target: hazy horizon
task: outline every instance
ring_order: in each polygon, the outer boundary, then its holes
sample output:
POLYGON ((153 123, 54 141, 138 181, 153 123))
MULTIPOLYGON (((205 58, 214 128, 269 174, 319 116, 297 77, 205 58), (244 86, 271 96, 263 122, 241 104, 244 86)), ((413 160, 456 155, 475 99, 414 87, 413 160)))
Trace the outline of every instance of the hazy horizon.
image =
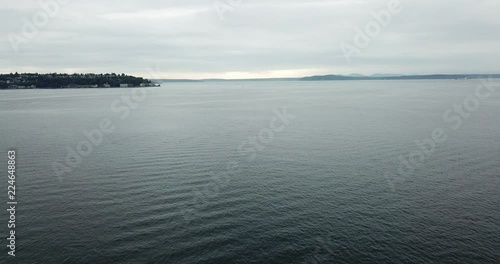
MULTIPOLYGON (((439 73, 417 74, 386 73, 361 74, 357 73, 343 74, 329 73, 324 74, 318 74, 303 76, 294 76, 261 77, 239 78, 238 77, 226 78, 215 76, 204 78, 177 78, 175 77, 167 78, 152 76, 154 78, 148 78, 151 80, 170 80, 174 81, 177 80, 184 81, 182 80, 192 81, 227 80, 241 81, 250 80, 270 80, 277 79, 275 80, 284 79, 301 79, 307 77, 332 75, 350 77, 364 77, 381 78, 386 77, 409 76, 417 76, 428 75, 432 76, 439 75, 496 75, 500 74, 500 73, 439 73)), ((122 74, 122 72, 116 72, 112 71, 106 72, 57 72, 53 71, 35 72, 24 72, 15 71, 11 72, 0 72, 0 74, 14 74, 12 73, 25 74, 23 73, 32 74, 34 73, 39 74, 51 74, 55 73, 60 74, 109 74, 111 73, 122 74)), ((136 75, 136 77, 151 77, 146 73, 144 76, 136 75)), ((124 74, 129 75, 133 75, 125 72, 124 74)), ((498 77, 492 77, 495 79, 498 77)))

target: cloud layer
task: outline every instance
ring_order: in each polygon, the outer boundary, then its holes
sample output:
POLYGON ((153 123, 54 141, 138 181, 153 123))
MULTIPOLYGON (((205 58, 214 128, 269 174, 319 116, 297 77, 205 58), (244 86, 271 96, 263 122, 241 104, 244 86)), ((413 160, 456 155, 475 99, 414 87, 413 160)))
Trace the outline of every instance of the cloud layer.
POLYGON ((40 3, 49 3, 57 0, 11 1, 2 4, 0 11, 0 72, 113 72, 146 75, 148 67, 159 67, 163 78, 210 78, 286 77, 333 73, 346 74, 355 72, 364 74, 379 73, 500 73, 500 0, 422 0, 418 1, 400 0, 402 11, 392 17, 390 24, 371 40, 370 45, 348 63, 340 47, 340 43, 353 43, 357 28, 363 29, 368 22, 373 21, 372 13, 386 9, 389 0, 240 0, 203 0, 177 1, 171 0, 73 1, 60 5, 55 17, 49 17, 46 26, 37 27, 39 34, 19 44, 17 53, 12 47, 12 35, 21 36, 26 21, 32 22, 37 13, 45 12, 40 3), (225 11, 220 19, 221 10, 225 11))

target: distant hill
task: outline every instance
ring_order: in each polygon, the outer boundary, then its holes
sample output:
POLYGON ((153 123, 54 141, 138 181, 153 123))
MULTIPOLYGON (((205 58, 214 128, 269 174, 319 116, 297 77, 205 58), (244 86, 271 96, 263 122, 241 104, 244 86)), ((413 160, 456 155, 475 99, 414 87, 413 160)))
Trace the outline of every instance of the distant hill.
POLYGON ((340 80, 406 80, 443 79, 471 79, 494 78, 500 78, 500 74, 435 74, 433 75, 413 75, 391 76, 386 76, 382 75, 355 77, 350 76, 334 75, 327 75, 311 76, 302 78, 299 80, 306 81, 317 81, 340 80))
POLYGON ((355 73, 353 73, 346 76, 351 77, 364 77, 366 76, 361 74, 355 73))

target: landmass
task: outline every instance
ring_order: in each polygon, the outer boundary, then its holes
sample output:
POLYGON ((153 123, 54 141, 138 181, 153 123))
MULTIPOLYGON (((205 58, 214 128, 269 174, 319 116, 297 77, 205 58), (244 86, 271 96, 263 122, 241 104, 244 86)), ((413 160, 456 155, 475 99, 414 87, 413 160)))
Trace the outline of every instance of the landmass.
POLYGON ((336 80, 427 80, 446 79, 451 80, 474 79, 500 78, 500 74, 444 74, 422 75, 388 75, 376 74, 378 75, 366 76, 355 76, 351 75, 347 76, 341 75, 323 75, 304 77, 299 80, 306 81, 313 81, 336 80))
POLYGON ((500 78, 500 74, 443 74, 421 75, 412 75, 390 74, 375 74, 368 76, 359 74, 341 75, 330 75, 322 75, 294 78, 271 78, 249 79, 173 79, 162 79, 157 81, 166 82, 232 82, 236 81, 243 82, 252 81, 250 82, 269 81, 341 81, 348 80, 346 81, 361 80, 440 80, 447 80, 445 79, 453 80, 480 79, 495 78, 500 78))
POLYGON ((26 73, 19 73, 4 74, 0 74, 0 89, 45 89, 50 88, 54 89, 61 88, 102 88, 125 87, 141 87, 160 86, 149 80, 141 77, 137 77, 123 74, 108 73, 102 74, 95 74, 91 73, 81 74, 76 73, 74 74, 48 73, 50 74, 26 73))

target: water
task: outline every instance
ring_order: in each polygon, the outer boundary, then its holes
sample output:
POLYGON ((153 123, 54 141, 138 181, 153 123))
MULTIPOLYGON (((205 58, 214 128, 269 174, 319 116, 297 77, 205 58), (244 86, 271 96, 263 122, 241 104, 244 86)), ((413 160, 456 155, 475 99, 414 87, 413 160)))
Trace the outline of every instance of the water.
MULTIPOLYGON (((456 131, 450 128, 459 121, 445 122, 443 113, 473 94, 480 80, 456 81, 435 81, 275 82, 172 83, 150 90, 142 102, 132 100, 127 117, 120 98, 130 96, 132 89, 18 90, 0 91, 0 149, 4 152, 13 147, 17 152, 17 247, 15 259, 7 258, 5 246, 0 258, 3 263, 500 263, 500 196, 499 192, 500 150, 500 86, 496 85, 496 93, 482 101, 456 131), (59 176, 53 170, 54 161, 66 166, 67 147, 76 150, 79 143, 87 140, 82 132, 97 129, 104 118, 108 118, 114 128, 72 171, 59 176), (420 149, 414 141, 430 139, 435 128, 442 128, 448 138, 420 163, 412 173, 398 174, 400 154, 406 157, 420 149), (285 123, 278 118, 271 136, 270 124, 284 108, 292 117, 285 123), (258 146, 253 152, 247 151, 250 145, 258 146)), ((7 223, 7 214, 1 213, 1 222, 7 223)), ((3 238, 8 228, 2 224, 3 238)))

